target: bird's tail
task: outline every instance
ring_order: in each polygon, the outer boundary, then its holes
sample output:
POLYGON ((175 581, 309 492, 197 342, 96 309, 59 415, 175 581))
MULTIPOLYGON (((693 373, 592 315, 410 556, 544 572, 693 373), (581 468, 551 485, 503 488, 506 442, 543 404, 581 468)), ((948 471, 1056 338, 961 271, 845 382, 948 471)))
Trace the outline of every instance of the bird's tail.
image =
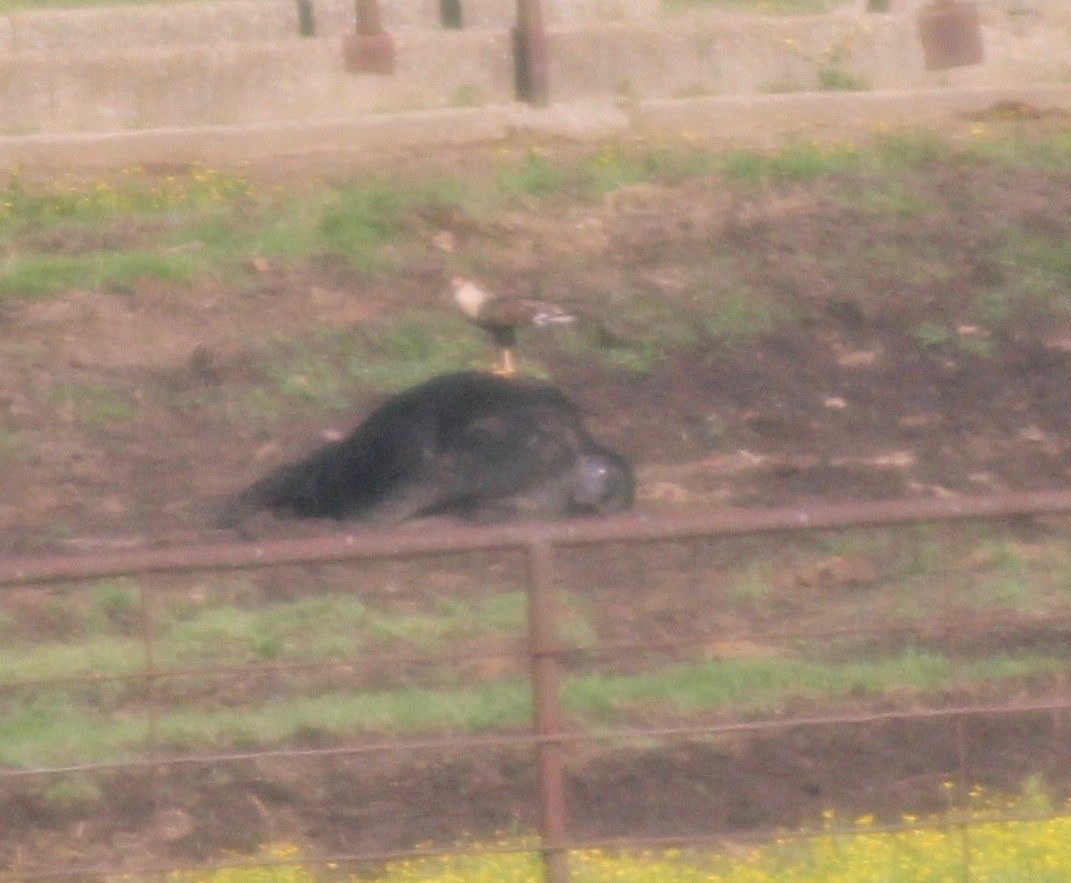
POLYGON ((536 303, 536 308, 532 315, 531 324, 538 328, 561 325, 571 324, 577 321, 577 316, 564 308, 552 303, 541 301, 536 303))

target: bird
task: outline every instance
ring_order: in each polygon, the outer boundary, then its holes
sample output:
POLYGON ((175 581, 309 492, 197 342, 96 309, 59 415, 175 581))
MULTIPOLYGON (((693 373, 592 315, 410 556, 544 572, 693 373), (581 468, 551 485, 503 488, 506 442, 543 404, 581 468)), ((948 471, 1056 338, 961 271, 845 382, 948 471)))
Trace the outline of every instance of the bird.
POLYGON ((496 374, 508 377, 517 373, 513 353, 517 343, 518 329, 524 326, 540 328, 568 325, 577 321, 577 316, 555 303, 518 294, 487 292, 465 276, 455 276, 451 281, 454 300, 466 316, 478 326, 489 332, 498 350, 498 359, 493 370, 496 374))
POLYGON ((301 460, 282 465, 234 496, 217 511, 216 526, 234 529, 259 510, 268 510, 278 517, 329 518, 379 525, 396 524, 426 515, 451 514, 481 522, 580 515, 602 515, 627 509, 634 501, 635 480, 630 464, 618 453, 594 440, 585 427, 579 409, 556 386, 527 378, 507 378, 479 371, 461 371, 436 376, 386 400, 346 437, 316 449, 301 460))

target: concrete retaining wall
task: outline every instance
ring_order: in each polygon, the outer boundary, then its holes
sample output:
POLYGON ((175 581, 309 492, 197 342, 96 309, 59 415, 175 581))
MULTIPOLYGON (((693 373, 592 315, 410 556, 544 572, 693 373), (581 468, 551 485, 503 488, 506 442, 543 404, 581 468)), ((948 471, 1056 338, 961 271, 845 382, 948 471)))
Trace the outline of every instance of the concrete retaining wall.
MULTIPOLYGON (((279 41, 300 36, 298 0, 221 0, 217 2, 191 2, 169 4, 44 11, 21 11, 0 17, 0 53, 114 51, 238 41, 279 41)), ((548 25, 651 19, 659 14, 661 0, 544 0, 544 15, 548 25)), ((440 0, 381 0, 383 24, 391 32, 441 30, 440 0)), ((465 29, 511 28, 516 20, 515 0, 462 0, 463 22, 465 29)), ((310 0, 316 37, 330 37, 355 30, 355 0, 310 0)))
POLYGON ((513 101, 513 62, 509 35, 498 31, 457 31, 440 34, 410 32, 397 37, 398 74, 390 77, 348 74, 343 68, 340 41, 332 38, 273 42, 218 43, 205 46, 77 54, 25 53, 0 58, 0 134, 25 134, 38 131, 112 131, 161 127, 282 122, 336 118, 391 110, 501 103, 513 101))
POLYGON ((854 85, 861 89, 916 86, 928 80, 913 24, 904 18, 865 16, 810 16, 791 19, 726 17, 700 17, 646 24, 589 26, 551 31, 553 89, 555 97, 565 100, 601 94, 686 97, 707 94, 810 91, 830 85, 854 85))
MULTIPOLYGON (((294 0, 229 0, 48 13, 19 13, 0 20, 0 96, 0 134, 15 135, 39 132, 117 131, 180 126, 267 124, 342 119, 378 112, 509 103, 515 94, 510 25, 516 4, 502 0, 464 0, 465 30, 427 29, 429 19, 436 25, 440 0, 384 0, 384 13, 396 36, 398 63, 394 76, 352 75, 343 69, 340 34, 352 31, 353 0, 313 0, 320 29, 334 34, 298 38, 298 13, 294 0)), ((995 85, 1036 81, 1071 81, 1071 0, 1015 0, 1015 9, 995 6, 1014 0, 989 0, 985 10, 986 64, 935 74, 924 69, 913 16, 866 14, 861 1, 829 16, 768 17, 719 14, 656 17, 658 0, 544 0, 549 20, 551 94, 554 101, 630 99, 802 91, 849 86, 882 89, 937 85, 995 85)))

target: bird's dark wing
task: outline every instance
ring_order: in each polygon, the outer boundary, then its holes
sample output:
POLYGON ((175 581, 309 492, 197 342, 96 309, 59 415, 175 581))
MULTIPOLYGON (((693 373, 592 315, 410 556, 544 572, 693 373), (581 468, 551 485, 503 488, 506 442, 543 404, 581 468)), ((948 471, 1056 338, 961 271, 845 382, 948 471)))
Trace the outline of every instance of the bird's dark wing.
POLYGON ((543 327, 552 325, 567 324, 575 321, 575 316, 563 308, 551 302, 519 295, 503 295, 489 299, 480 309, 479 322, 487 328, 528 326, 543 327))

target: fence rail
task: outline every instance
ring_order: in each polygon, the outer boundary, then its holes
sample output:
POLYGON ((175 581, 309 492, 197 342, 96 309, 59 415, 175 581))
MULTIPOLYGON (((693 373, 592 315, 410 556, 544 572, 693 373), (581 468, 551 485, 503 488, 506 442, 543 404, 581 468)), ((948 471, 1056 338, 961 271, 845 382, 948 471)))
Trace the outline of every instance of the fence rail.
MULTIPOLYGON (((645 846, 685 842, 720 842, 726 836, 581 840, 569 838, 564 781, 564 746, 592 742, 669 739, 830 726, 859 726, 901 720, 947 719, 957 724, 957 763, 964 782, 969 758, 961 723, 972 717, 1071 711, 1071 699, 1062 695, 1027 701, 946 705, 908 710, 731 721, 704 725, 568 729, 563 722, 560 689, 562 659, 571 654, 665 649, 697 640, 689 637, 653 642, 634 641, 567 647, 558 641, 556 623, 557 549, 567 547, 633 543, 999 518, 1071 514, 1071 490, 1032 493, 944 499, 915 499, 760 509, 728 509, 697 516, 651 519, 638 516, 487 528, 399 529, 270 542, 230 542, 93 554, 0 560, 0 592, 19 586, 148 574, 256 569, 283 565, 419 557, 476 551, 527 552, 528 644, 525 654, 486 654, 527 657, 534 705, 534 723, 530 732, 380 741, 323 748, 288 748, 176 755, 163 753, 156 737, 159 702, 155 688, 166 678, 257 671, 257 666, 217 666, 182 672, 163 669, 155 662, 153 639, 153 588, 142 585, 141 632, 147 663, 134 674, 113 677, 147 684, 150 739, 145 755, 121 761, 45 767, 0 769, 0 782, 36 776, 238 763, 278 757, 321 758, 385 752, 435 752, 482 747, 525 748, 535 753, 538 774, 539 842, 535 849, 543 855, 545 879, 551 883, 569 880, 568 853, 573 849, 604 845, 645 846)), ((113 873, 162 874, 181 866, 154 865, 137 868, 65 867, 33 870, 34 879, 57 879, 113 873)), ((322 862, 370 862, 439 854, 433 850, 401 850, 323 857, 322 862)), ((824 638, 883 632, 877 627, 850 630, 788 629, 771 633, 782 638, 824 638)), ((0 691, 110 680, 112 676, 89 675, 83 678, 38 679, 0 684, 0 691)), ((1002 627, 1069 622, 1067 617, 989 617, 980 626, 1002 627)), ((962 624, 933 622, 909 630, 949 638, 963 630, 962 624)), ((441 661, 485 654, 413 655, 406 662, 441 661)), ((345 668, 353 662, 296 663, 291 667, 345 668)), ((259 867, 266 862, 249 861, 196 867, 259 867)), ((916 825, 888 826, 889 831, 908 830, 916 825)), ((965 878, 971 873, 965 840, 965 878)))

